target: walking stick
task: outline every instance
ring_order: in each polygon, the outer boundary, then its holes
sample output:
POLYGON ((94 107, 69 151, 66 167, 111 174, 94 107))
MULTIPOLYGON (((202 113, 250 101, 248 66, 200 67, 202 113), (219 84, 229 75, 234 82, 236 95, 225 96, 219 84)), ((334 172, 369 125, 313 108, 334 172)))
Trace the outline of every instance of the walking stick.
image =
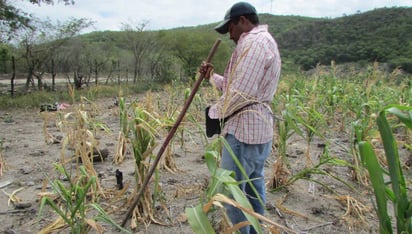
MULTIPOLYGON (((144 179, 143 184, 138 193, 127 213, 121 225, 123 227, 124 227, 140 199, 150 180, 167 146, 171 139, 174 135, 183 118, 193 99, 198 89, 204 78, 204 73, 200 73, 198 80, 195 83, 190 95, 187 100, 174 125, 168 134, 157 155, 147 175, 144 179)), ((221 40, 217 39, 212 47, 206 60, 207 63, 209 63, 214 55, 221 40)))

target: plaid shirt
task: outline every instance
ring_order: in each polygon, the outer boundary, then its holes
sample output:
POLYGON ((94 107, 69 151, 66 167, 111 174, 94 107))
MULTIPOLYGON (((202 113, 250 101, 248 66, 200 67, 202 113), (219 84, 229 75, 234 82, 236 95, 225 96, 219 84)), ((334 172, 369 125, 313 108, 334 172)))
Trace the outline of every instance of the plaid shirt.
POLYGON ((277 86, 280 75, 281 65, 281 61, 276 42, 269 32, 267 25, 259 25, 250 31, 241 35, 236 47, 226 68, 223 76, 215 73, 209 81, 223 92, 217 103, 212 106, 209 111, 209 117, 222 119, 230 115, 235 111, 251 103, 257 103, 246 107, 239 113, 229 119, 226 123, 222 131, 222 135, 231 134, 235 136, 239 141, 249 144, 262 144, 273 140, 273 115, 270 105, 273 99, 277 86))

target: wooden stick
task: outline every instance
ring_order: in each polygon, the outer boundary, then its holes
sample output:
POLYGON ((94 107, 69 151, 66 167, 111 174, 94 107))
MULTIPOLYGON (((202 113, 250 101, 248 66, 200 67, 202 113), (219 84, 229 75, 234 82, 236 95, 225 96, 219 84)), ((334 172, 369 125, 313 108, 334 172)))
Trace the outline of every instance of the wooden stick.
MULTIPOLYGON (((174 125, 168 134, 164 142, 159 151, 155 160, 143 182, 143 184, 138 192, 137 196, 136 196, 123 221, 121 226, 124 227, 132 213, 139 201, 143 193, 146 188, 148 183, 152 176, 168 144, 174 135, 192 101, 198 89, 204 78, 204 73, 200 73, 199 77, 194 86, 190 95, 187 100, 174 125)), ((212 47, 206 60, 207 63, 210 63, 212 58, 216 52, 217 48, 221 41, 220 39, 217 39, 212 47)))

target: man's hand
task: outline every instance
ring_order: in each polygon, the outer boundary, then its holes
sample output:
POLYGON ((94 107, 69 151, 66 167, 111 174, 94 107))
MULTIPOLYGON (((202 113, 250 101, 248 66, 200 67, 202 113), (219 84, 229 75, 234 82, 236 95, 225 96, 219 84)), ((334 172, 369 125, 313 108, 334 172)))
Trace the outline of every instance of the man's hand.
POLYGON ((214 68, 212 64, 210 63, 202 62, 201 67, 200 65, 199 73, 203 74, 204 75, 204 79, 210 79, 210 78, 213 74, 214 68))

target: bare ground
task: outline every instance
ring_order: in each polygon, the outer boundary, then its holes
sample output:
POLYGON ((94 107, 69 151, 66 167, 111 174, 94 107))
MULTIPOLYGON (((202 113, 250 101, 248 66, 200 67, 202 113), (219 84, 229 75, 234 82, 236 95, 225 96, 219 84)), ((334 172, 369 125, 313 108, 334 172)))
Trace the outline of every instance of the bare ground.
MULTIPOLYGON (((58 174, 53 170, 53 163, 61 161, 61 144, 46 144, 43 132, 43 120, 37 108, 26 110, 0 110, 0 137, 3 143, 2 157, 4 162, 2 175, 0 177, 0 233, 36 233, 55 220, 57 216, 47 212, 39 217, 39 193, 46 187, 47 191, 51 191, 50 187, 43 184, 46 175, 51 178, 57 178, 58 174), (30 207, 19 209, 9 202, 9 195, 14 193, 21 203, 31 204, 30 207)), ((321 186, 305 180, 299 180, 286 188, 276 192, 267 191, 267 208, 266 217, 299 233, 378 233, 378 222, 370 200, 372 196, 365 187, 353 183, 351 172, 348 167, 327 166, 327 170, 349 183, 356 189, 355 191, 328 176, 312 175, 314 179, 321 180, 337 193, 333 193, 321 186)), ((204 151, 204 144, 198 134, 195 129, 182 148, 178 142, 173 143, 173 153, 179 172, 172 173, 163 169, 160 174, 160 180, 166 200, 166 213, 160 208, 155 215, 164 225, 152 223, 148 225, 141 224, 134 232, 139 233, 193 233, 184 215, 184 208, 198 204, 210 174, 202 158, 204 151)), ((99 147, 109 149, 109 157, 103 162, 95 162, 95 169, 99 176, 101 185, 105 190, 116 191, 115 171, 118 169, 123 172, 125 183, 132 182, 124 199, 111 205, 112 211, 111 216, 120 224, 129 206, 125 202, 126 198, 130 199, 133 189, 134 160, 130 152, 124 162, 118 165, 112 163, 117 141, 119 122, 117 113, 113 108, 113 99, 102 99, 96 102, 100 112, 99 119, 111 129, 111 133, 98 133, 99 147)), ((304 141, 297 136, 289 141, 288 152, 292 175, 297 173, 305 162, 304 153, 306 149, 304 141)), ((323 149, 321 142, 314 142, 310 154, 313 161, 317 162, 323 149)), ((267 180, 273 175, 272 166, 276 159, 276 151, 274 151, 268 160, 266 168, 267 180)), ((349 156, 340 148, 329 149, 333 155, 350 161, 349 156)), ((348 147, 348 136, 344 133, 338 133, 335 140, 348 147)), ((55 136, 63 135, 52 122, 48 126, 48 131, 55 136)), ((114 201, 102 198, 101 203, 107 205, 114 201)), ((105 224, 106 233, 117 232, 105 224)), ((68 233, 66 228, 55 233, 68 233)))

